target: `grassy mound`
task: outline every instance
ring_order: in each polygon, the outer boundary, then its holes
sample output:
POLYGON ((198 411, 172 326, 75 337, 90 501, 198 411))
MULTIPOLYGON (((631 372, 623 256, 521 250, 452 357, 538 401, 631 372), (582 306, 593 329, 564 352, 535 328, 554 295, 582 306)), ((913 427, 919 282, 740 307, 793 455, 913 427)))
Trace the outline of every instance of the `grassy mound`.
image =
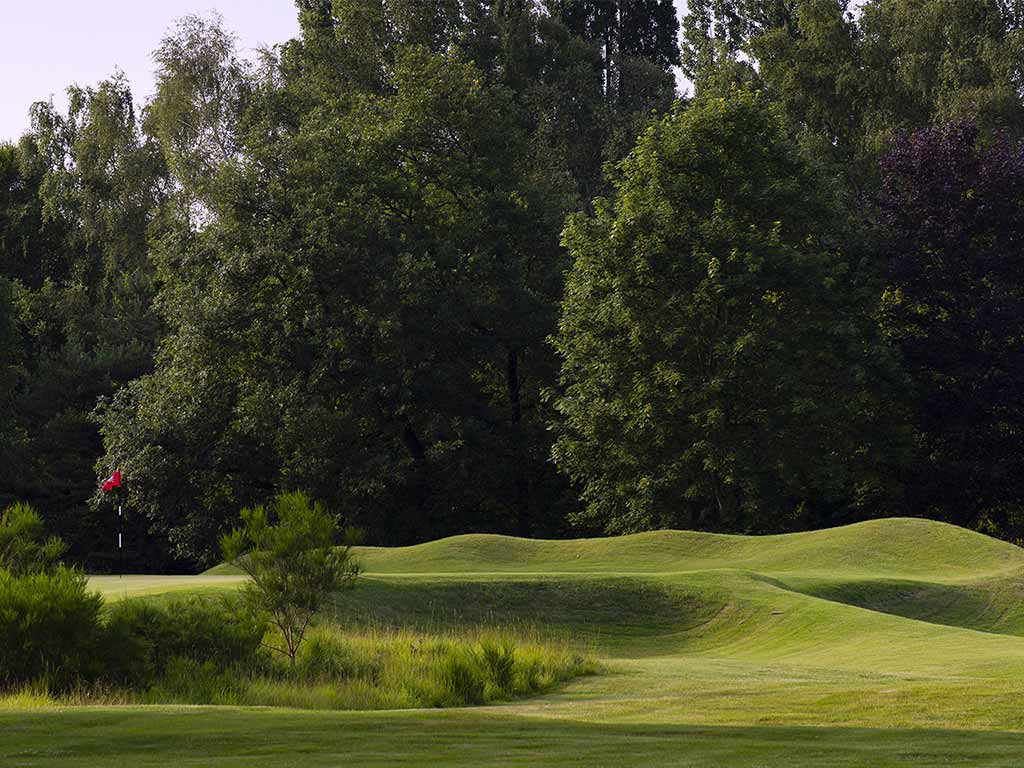
MULTIPOLYGON (((562 540, 536 540, 489 534, 462 535, 408 547, 356 547, 355 555, 367 574, 564 573, 664 573, 730 568, 767 573, 825 573, 948 578, 991 574, 1024 567, 1024 550, 975 532, 939 522, 913 518, 891 518, 818 531, 756 537, 684 531, 657 531, 610 538, 562 540)), ((236 572, 227 564, 210 569, 206 575, 228 575, 236 572)))

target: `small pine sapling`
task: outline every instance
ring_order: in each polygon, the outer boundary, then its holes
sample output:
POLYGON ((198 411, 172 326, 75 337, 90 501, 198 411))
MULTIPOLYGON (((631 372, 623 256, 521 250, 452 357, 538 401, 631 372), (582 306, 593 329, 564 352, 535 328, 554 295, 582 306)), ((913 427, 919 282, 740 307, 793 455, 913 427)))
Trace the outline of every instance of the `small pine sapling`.
POLYGON ((293 492, 279 495, 274 500, 271 513, 261 505, 241 510, 242 526, 221 538, 224 556, 250 577, 241 594, 248 608, 267 616, 282 637, 284 646, 268 645, 271 649, 287 656, 291 666, 295 665, 296 655, 313 617, 322 607, 329 595, 351 585, 360 571, 352 559, 349 545, 337 546, 338 530, 335 520, 320 502, 311 501, 305 493, 293 492))

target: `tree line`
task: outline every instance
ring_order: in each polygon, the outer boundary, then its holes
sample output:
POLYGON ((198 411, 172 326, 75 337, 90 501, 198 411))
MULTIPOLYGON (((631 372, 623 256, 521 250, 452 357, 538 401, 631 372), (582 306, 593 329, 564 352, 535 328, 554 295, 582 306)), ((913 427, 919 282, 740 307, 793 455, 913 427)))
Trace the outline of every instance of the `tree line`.
POLYGON ((667 0, 298 0, 301 36, 248 61, 218 17, 181 19, 156 50, 157 91, 140 110, 123 75, 68 91, 67 109, 37 102, 21 141, 0 146, 0 442, 0 505, 27 500, 90 568, 112 567, 115 510, 96 480, 121 468, 132 568, 190 568, 210 562, 240 509, 301 488, 380 544, 405 544, 473 530, 544 536, 682 527, 735 532, 782 532, 894 514, 928 515, 1013 539, 1024 534, 1023 288, 1019 250, 1024 231, 1024 39, 1019 8, 1000 0, 871 0, 854 10, 838 0, 692 0, 682 19, 667 0), (692 82, 692 93, 677 90, 676 67, 692 82))

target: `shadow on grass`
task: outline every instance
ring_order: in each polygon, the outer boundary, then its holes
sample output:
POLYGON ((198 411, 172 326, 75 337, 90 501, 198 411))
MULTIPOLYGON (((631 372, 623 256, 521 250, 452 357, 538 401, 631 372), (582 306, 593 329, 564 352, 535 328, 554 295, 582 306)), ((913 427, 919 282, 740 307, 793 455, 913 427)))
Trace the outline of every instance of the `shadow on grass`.
POLYGON ((723 603, 697 594, 630 577, 505 579, 474 580, 434 578, 382 579, 367 577, 356 588, 336 596, 332 608, 340 623, 373 624, 436 631, 485 625, 532 630, 538 634, 600 647, 603 653, 636 658, 661 653, 678 643, 670 638, 704 623, 720 611, 723 603))
POLYGON ((828 600, 905 618, 992 633, 1019 636, 1024 635, 1024 574, 1018 573, 1008 577, 956 584, 890 579, 843 580, 839 581, 793 578, 777 585, 782 588, 828 600))

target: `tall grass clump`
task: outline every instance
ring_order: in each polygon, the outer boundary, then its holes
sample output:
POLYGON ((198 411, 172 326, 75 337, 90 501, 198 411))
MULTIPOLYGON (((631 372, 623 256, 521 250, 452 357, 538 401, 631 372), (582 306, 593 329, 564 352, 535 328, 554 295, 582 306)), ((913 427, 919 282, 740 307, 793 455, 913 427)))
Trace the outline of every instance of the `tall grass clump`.
POLYGON ((251 671, 240 665, 223 667, 211 661, 204 662, 193 658, 179 656, 170 659, 161 676, 150 686, 139 693, 136 700, 140 703, 162 703, 220 705, 235 705, 244 703, 243 697, 250 680, 251 671))
POLYGON ((173 656, 147 682, 130 689, 79 691, 72 697, 103 703, 160 703, 289 707, 322 710, 360 710, 473 706, 540 693, 571 678, 596 672, 594 658, 562 644, 502 631, 484 630, 439 634, 377 628, 348 631, 333 625, 321 625, 311 631, 294 664, 262 648, 244 664, 224 657, 219 662, 181 655, 173 656))
POLYGON ((44 684, 40 682, 31 682, 9 690, 5 693, 0 693, 0 710, 31 710, 50 709, 57 706, 57 700, 44 684))

